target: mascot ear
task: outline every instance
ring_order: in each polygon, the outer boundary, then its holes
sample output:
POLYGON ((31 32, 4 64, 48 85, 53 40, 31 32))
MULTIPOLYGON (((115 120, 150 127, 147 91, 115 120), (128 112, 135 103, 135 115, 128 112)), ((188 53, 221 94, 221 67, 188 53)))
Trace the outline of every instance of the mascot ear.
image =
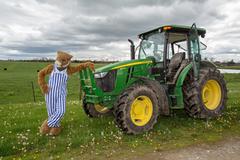
POLYGON ((70 61, 71 60, 73 56, 68 54, 68 60, 70 61))
POLYGON ((66 52, 62 51, 57 51, 57 57, 64 57, 70 61, 73 56, 66 52))

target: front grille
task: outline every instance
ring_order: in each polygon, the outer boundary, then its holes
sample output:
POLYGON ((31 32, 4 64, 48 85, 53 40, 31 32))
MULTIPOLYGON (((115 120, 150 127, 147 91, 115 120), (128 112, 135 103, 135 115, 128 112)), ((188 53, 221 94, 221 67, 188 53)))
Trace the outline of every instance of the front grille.
POLYGON ((96 85, 100 88, 105 92, 109 92, 113 91, 114 87, 115 87, 115 83, 116 79, 117 70, 111 70, 113 71, 109 71, 103 78, 95 78, 96 82, 96 85))

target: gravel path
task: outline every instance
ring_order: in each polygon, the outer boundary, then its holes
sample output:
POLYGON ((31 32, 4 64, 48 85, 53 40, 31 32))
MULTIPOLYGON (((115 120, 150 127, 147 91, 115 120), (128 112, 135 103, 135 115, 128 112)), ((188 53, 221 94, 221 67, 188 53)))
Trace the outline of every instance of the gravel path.
POLYGON ((151 153, 144 155, 145 156, 130 158, 133 160, 240 160, 240 138, 233 138, 231 139, 223 140, 223 141, 215 143, 216 144, 204 144, 193 146, 188 147, 180 149, 167 151, 151 153))

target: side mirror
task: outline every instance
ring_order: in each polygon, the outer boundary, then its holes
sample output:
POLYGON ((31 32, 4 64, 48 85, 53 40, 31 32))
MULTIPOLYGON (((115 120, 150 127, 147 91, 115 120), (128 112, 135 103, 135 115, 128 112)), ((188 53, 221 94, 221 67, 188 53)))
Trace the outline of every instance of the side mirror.
POLYGON ((130 46, 131 59, 134 60, 135 58, 135 47, 134 42, 130 39, 127 40, 130 42, 131 45, 130 46))
POLYGON ((206 50, 207 49, 207 45, 203 44, 205 43, 200 42, 200 50, 206 50))

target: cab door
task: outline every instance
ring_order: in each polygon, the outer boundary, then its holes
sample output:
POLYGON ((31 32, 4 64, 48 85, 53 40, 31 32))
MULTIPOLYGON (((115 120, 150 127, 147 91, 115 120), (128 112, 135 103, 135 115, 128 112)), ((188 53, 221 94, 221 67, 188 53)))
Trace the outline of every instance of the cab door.
POLYGON ((197 28, 195 23, 194 23, 191 28, 189 32, 188 44, 189 48, 188 50, 189 52, 189 59, 192 61, 194 74, 194 78, 197 80, 199 77, 199 73, 201 57, 200 50, 199 38, 197 28))

